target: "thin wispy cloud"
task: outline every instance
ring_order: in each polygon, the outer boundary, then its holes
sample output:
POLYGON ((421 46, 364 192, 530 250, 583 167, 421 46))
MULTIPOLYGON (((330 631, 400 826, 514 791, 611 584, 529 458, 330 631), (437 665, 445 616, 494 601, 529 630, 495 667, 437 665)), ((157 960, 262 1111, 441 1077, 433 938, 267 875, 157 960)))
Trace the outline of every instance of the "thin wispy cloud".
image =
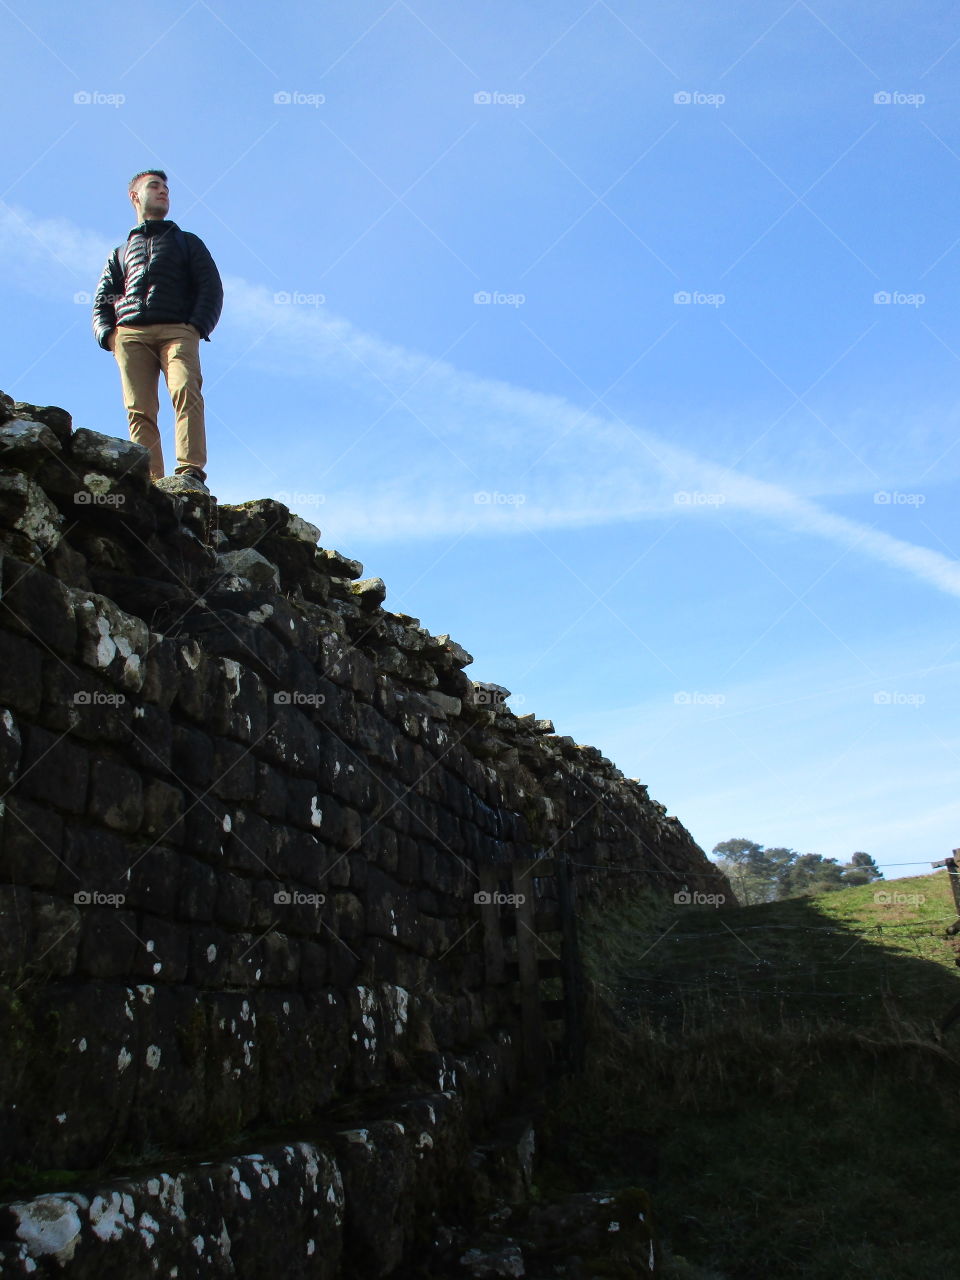
MULTIPOLYGON (((585 411, 565 399, 477 375, 362 330, 324 307, 278 302, 274 292, 239 278, 229 278, 223 329, 238 351, 249 348, 249 366, 274 374, 340 383, 364 391, 372 424, 378 415, 408 422, 429 445, 399 473, 397 441, 373 433, 364 454, 364 483, 350 485, 310 456, 299 465, 291 506, 299 489, 321 497, 325 524, 336 526, 341 537, 409 538, 564 529, 659 518, 732 522, 749 515, 837 545, 851 554, 881 563, 949 595, 960 596, 960 563, 943 552, 894 537, 869 523, 838 515, 787 487, 719 466, 641 427, 598 412, 585 411)), ((112 242, 63 218, 47 219, 13 206, 0 206, 0 261, 27 289, 71 292, 95 280, 112 242)))

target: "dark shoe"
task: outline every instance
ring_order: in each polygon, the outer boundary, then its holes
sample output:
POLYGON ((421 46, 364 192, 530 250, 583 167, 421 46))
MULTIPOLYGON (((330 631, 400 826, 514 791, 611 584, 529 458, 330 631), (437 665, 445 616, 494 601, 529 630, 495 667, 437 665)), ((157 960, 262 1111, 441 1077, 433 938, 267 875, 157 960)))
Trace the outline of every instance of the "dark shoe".
POLYGON ((183 494, 189 492, 196 492, 210 497, 210 491, 194 470, 190 469, 153 481, 154 485, 166 492, 176 494, 183 494))
POLYGON ((185 487, 193 491, 198 491, 209 495, 209 490, 205 483, 205 474, 197 468, 188 467, 177 471, 172 478, 183 482, 185 487))

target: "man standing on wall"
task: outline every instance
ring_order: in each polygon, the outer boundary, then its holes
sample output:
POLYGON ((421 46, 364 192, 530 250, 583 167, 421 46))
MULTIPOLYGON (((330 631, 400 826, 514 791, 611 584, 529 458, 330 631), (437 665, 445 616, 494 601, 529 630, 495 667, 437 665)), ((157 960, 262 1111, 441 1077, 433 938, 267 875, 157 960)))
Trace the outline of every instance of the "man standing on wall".
POLYGON ((199 342, 208 339, 222 312, 223 290, 217 267, 202 240, 168 220, 169 196, 166 175, 162 170, 141 171, 130 180, 128 193, 139 220, 123 244, 108 257, 94 299, 93 328, 100 347, 113 352, 118 363, 131 440, 149 449, 151 477, 158 481, 165 473, 157 420, 159 411, 158 378, 162 370, 175 412, 176 475, 188 488, 206 492, 206 447, 199 342))

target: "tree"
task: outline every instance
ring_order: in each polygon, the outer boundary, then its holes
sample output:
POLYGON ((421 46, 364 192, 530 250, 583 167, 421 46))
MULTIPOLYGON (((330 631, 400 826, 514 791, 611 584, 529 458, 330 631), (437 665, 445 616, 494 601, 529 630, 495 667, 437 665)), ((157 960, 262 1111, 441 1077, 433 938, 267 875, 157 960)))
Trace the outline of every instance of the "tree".
POLYGON ((741 905, 750 905, 771 900, 770 880, 763 853, 763 847, 756 842, 745 838, 734 838, 714 845, 713 853, 719 855, 718 867, 728 878, 741 905))
POLYGON ((803 855, 798 855, 785 880, 781 897, 804 896, 826 892, 843 887, 843 870, 836 858, 826 858, 816 853, 808 853, 803 855))
POLYGON ((855 852, 848 863, 841 865, 836 858, 826 858, 817 853, 801 854, 786 847, 766 848, 754 841, 740 837, 721 842, 714 846, 713 853, 718 856, 718 866, 727 876, 741 903, 747 905, 792 897, 820 894, 851 886, 867 884, 883 877, 872 856, 862 851, 855 852))
POLYGON ((867 884, 884 877, 872 856, 865 852, 859 851, 853 854, 850 861, 844 869, 844 885, 860 885, 867 884))

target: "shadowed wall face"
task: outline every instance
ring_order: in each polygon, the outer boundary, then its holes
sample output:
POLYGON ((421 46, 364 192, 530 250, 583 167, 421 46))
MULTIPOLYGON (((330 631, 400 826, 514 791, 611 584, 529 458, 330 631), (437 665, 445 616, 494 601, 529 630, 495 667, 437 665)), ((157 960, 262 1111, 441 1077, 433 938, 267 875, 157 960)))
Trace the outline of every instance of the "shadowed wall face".
MULTIPOLYGON (((386 589, 355 562, 316 545, 320 532, 272 500, 223 509, 203 494, 150 486, 146 452, 133 444, 72 427, 64 411, 15 404, 0 399, 0 775, 4 792, 0 865, 0 1027, 6 1046, 0 1081, 7 1102, 0 1145, 5 1171, 84 1168, 222 1143, 260 1126, 304 1126, 333 1105, 387 1087, 449 1094, 463 1102, 467 1124, 491 1116, 517 1082, 518 1016, 509 972, 489 973, 478 893, 501 880, 480 868, 502 868, 501 917, 513 912, 511 867, 546 852, 571 864, 574 899, 601 898, 642 877, 670 893, 682 883, 716 889, 710 865, 681 826, 596 751, 554 734, 551 722, 512 715, 498 686, 475 686, 462 671, 472 659, 459 645, 381 607, 386 589)), ((528 891, 536 903, 547 887, 532 874, 528 891)))

